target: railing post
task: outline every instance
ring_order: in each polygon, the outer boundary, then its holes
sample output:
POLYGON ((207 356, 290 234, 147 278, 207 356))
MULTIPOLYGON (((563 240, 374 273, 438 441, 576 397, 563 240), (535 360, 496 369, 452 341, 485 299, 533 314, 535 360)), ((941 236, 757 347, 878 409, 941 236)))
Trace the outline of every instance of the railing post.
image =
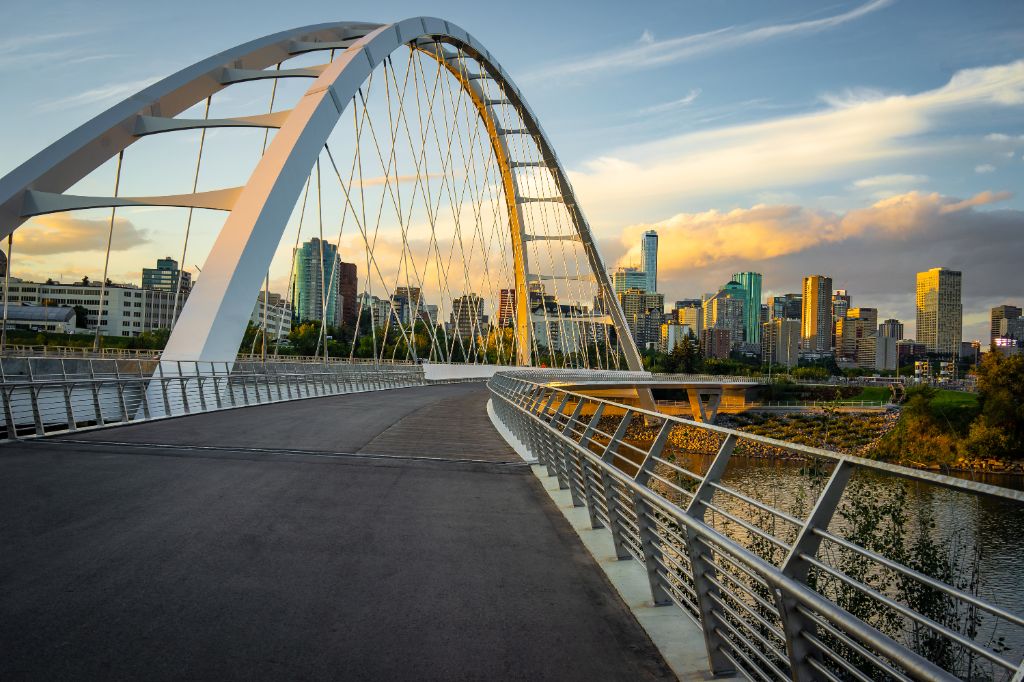
MULTIPOLYGON (((580 484, 575 475, 576 467, 578 463, 580 471, 580 479, 583 479, 586 463, 582 455, 577 452, 575 444, 562 441, 563 461, 571 497, 574 507, 585 507, 584 497, 580 489, 580 484)), ((566 438, 570 438, 569 434, 573 425, 579 418, 584 402, 582 398, 577 397, 577 404, 560 433, 566 438)))
MULTIPOLYGON (((660 544, 661 538, 658 534, 655 522, 652 517, 655 512, 654 508, 638 492, 634 496, 634 508, 653 602, 657 607, 673 603, 663 584, 659 567, 663 561, 660 544)), ((657 436, 640 466, 634 479, 637 484, 646 487, 656 462, 654 458, 659 457, 665 446, 673 425, 669 419, 665 418, 657 436)))
MULTIPOLYGON (((715 602, 711 595, 719 596, 717 587, 708 579, 708 575, 717 569, 703 558, 703 548, 707 548, 708 552, 714 552, 696 533, 688 530, 686 534, 688 556, 690 561, 702 628, 709 660, 709 666, 713 674, 720 675, 734 671, 734 666, 724 653, 724 640, 716 631, 717 616, 713 613, 715 602)), ((730 434, 723 441, 717 454, 687 507, 687 515, 703 523, 706 509, 703 503, 710 501, 714 493, 714 488, 710 483, 717 483, 723 475, 736 443, 736 435, 730 434)))
MULTIPOLYGON (((591 527, 595 529, 605 527, 597 513, 595 485, 593 479, 592 468, 587 457, 581 455, 580 460, 583 473, 584 489, 587 507, 591 523, 591 527)), ((602 416, 605 405, 603 402, 597 404, 594 414, 588 423, 582 435, 579 443, 581 447, 589 451, 591 438, 602 416)))
POLYGON ((102 408, 99 396, 99 387, 98 387, 94 368, 91 358, 88 362, 90 377, 90 386, 93 402, 96 423, 101 426, 105 424, 102 412, 102 408))
MULTIPOLYGON (((827 529, 855 467, 845 458, 837 463, 826 485, 781 567, 782 573, 799 582, 806 584, 810 566, 803 556, 815 557, 822 539, 815 529, 827 529)), ((802 633, 816 634, 817 626, 797 609, 797 600, 776 589, 774 593, 785 635, 793 682, 815 679, 818 675, 816 669, 807 663, 810 658, 814 658, 824 665, 823 657, 817 649, 809 646, 802 633)))
POLYGON ((4 388, 3 392, 4 406, 4 415, 6 423, 7 435, 7 440, 17 440, 19 439, 11 405, 15 388, 8 389, 4 388))
MULTIPOLYGON (((563 490, 570 488, 569 480, 569 472, 566 466, 564 455, 561 442, 551 434, 547 434, 550 436, 545 440, 549 443, 548 461, 554 469, 558 480, 559 488, 563 490)), ((554 430, 558 430, 556 423, 569 399, 568 393, 564 393, 562 398, 557 408, 547 420, 547 426, 554 430)))
MULTIPOLYGON (((602 469, 602 484, 604 491, 609 523, 617 558, 621 560, 631 558, 622 536, 620 515, 618 510, 619 504, 619 495, 615 489, 613 476, 606 469, 602 469)), ((615 449, 617 444, 624 436, 633 417, 633 410, 627 410, 614 434, 606 447, 601 457, 606 467, 614 467, 615 449)))

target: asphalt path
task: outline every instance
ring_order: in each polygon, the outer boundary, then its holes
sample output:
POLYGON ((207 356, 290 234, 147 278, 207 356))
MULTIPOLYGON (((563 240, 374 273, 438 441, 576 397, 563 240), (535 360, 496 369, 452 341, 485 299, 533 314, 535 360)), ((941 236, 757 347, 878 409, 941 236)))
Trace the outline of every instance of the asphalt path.
POLYGON ((0 679, 208 680, 298 679, 377 680, 641 680, 673 678, 660 656, 527 467, 511 458, 499 437, 481 423, 482 386, 451 385, 282 403, 0 446, 0 679), (431 409, 446 412, 463 404, 459 418, 488 438, 442 437, 429 428, 431 409), (421 430, 422 454, 379 452, 391 441, 406 445, 411 437, 386 434, 404 421, 414 436, 421 430))

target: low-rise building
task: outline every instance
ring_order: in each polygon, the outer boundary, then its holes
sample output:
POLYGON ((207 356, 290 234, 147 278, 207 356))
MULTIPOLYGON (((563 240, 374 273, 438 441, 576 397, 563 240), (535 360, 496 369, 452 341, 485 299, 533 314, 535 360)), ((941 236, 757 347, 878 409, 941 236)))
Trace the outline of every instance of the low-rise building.
POLYGON ((15 329, 70 334, 79 331, 76 326, 76 313, 73 308, 62 306, 42 306, 22 304, 18 305, 8 305, 6 316, 6 329, 15 329))

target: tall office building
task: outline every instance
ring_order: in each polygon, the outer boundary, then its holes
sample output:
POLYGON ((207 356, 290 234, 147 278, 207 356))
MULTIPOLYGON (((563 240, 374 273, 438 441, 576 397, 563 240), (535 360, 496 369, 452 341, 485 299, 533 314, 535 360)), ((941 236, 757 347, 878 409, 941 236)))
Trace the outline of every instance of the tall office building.
POLYGON ((1019 319, 1022 315, 1022 311, 1021 307, 1005 304, 991 308, 991 326, 990 343, 995 343, 996 339, 1004 336, 1001 331, 1001 324, 1002 320, 1014 320, 1019 319))
POLYGON ((142 272, 142 289, 174 292, 178 285, 179 275, 181 283, 181 292, 188 293, 191 289, 191 273, 179 270, 179 265, 176 260, 169 256, 157 260, 156 268, 144 268, 142 272))
POLYGON ((746 322, 745 308, 746 304, 746 291, 742 285, 735 281, 730 281, 718 292, 704 301, 703 306, 703 330, 720 329, 728 329, 730 342, 734 346, 743 341, 746 322))
POLYGON ((336 247, 332 244, 314 237, 294 250, 292 285, 292 298, 294 314, 298 322, 326 320, 327 325, 337 325, 341 323, 341 307, 339 303, 340 288, 338 284, 338 274, 341 270, 339 258, 336 247))
POLYGON ((641 247, 643 268, 646 279, 646 285, 645 287, 648 292, 657 292, 658 243, 658 233, 652 229, 643 234, 641 247))
POLYGON ((655 291, 652 289, 648 289, 648 281, 647 274, 643 271, 634 267, 622 267, 620 266, 612 273, 613 287, 616 294, 622 293, 630 289, 636 289, 644 291, 655 291))
POLYGON ((768 297, 769 320, 780 319, 787 319, 800 320, 802 312, 802 294, 794 293, 788 293, 781 296, 768 297))
POLYGON ((849 308, 845 317, 840 319, 837 324, 837 354, 849 361, 855 362, 858 367, 873 369, 876 363, 876 336, 878 332, 877 309, 873 308, 858 308, 849 308))
POLYGON ((904 333, 904 325, 900 320, 891 318, 885 320, 878 326, 878 337, 892 338, 898 340, 902 340, 904 333))
POLYGON ((928 352, 950 359, 958 357, 962 338, 962 311, 961 292, 962 272, 939 267, 917 273, 916 301, 917 317, 916 340, 926 346, 928 352))
POLYGON ((760 344, 761 322, 760 318, 761 310, 760 306, 762 286, 762 274, 754 272, 740 272, 732 275, 732 280, 740 284, 743 288, 745 294, 744 313, 745 318, 744 327, 744 340, 748 343, 760 344))
POLYGON ((703 325, 702 302, 697 299, 691 299, 677 302, 674 310, 677 324, 688 326, 699 342, 703 325))
POLYGON ((832 323, 833 327, 831 343, 834 350, 838 350, 840 345, 837 332, 839 321, 845 318, 847 311, 852 307, 852 300, 846 289, 839 289, 834 291, 832 298, 832 323))
POLYGON ((803 278, 801 326, 801 334, 803 350, 815 353, 828 353, 831 348, 833 326, 832 321, 832 278, 820 275, 812 275, 803 278))

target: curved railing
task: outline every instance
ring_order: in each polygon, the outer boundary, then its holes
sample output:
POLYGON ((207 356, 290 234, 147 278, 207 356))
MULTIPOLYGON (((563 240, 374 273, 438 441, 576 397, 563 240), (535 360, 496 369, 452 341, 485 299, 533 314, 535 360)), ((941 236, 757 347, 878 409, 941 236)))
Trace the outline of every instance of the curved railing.
POLYGON ((754 680, 878 680, 1021 679, 1024 620, 1019 608, 997 602, 1019 602, 1019 594, 979 595, 979 584, 937 568, 946 550, 933 527, 905 528, 907 537, 874 538, 875 526, 896 529, 901 490, 908 484, 1009 507, 1009 518, 1022 518, 1024 493, 859 458, 669 416, 564 390, 538 374, 508 372, 495 375, 489 382, 494 415, 516 441, 569 490, 575 506, 587 508, 593 528, 609 528, 619 558, 635 558, 646 567, 654 603, 676 605, 702 627, 713 674, 739 671, 754 680), (728 473, 733 455, 753 446, 774 449, 781 456, 801 457, 806 497, 785 501, 762 485, 737 486, 728 473), (703 458, 688 452, 695 444, 715 454, 703 458))

